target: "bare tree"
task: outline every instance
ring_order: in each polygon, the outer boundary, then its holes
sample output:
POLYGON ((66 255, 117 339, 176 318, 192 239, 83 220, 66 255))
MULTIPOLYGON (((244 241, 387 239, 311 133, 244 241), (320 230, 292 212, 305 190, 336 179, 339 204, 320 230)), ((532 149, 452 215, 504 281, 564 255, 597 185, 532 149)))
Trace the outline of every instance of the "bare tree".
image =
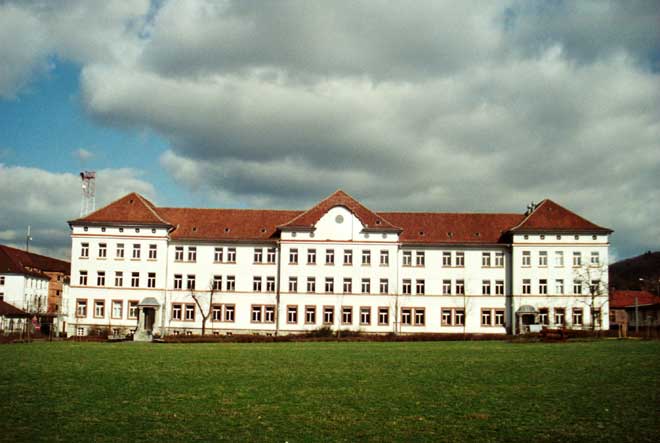
POLYGON ((587 263, 574 270, 574 283, 580 285, 583 291, 586 286, 587 289, 586 300, 582 300, 589 310, 591 321, 591 330, 595 332, 596 324, 596 313, 600 315, 602 307, 608 302, 607 293, 607 287, 602 278, 607 274, 607 266, 601 263, 597 265, 587 263))
POLYGON ((191 295, 197 306, 198 307, 202 317, 202 336, 204 336, 206 332, 206 323, 209 318, 212 315, 214 294, 220 289, 214 278, 211 278, 208 287, 209 291, 202 293, 195 292, 195 289, 191 290, 191 295), (206 310, 204 308, 204 298, 208 293, 208 304, 206 310))

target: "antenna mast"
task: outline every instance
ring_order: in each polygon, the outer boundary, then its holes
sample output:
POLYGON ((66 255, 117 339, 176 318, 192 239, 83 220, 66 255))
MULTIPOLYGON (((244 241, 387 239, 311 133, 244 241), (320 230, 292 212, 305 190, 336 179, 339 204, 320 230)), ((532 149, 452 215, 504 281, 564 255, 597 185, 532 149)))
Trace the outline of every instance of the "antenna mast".
POLYGON ((82 195, 80 215, 82 217, 87 215, 95 210, 95 185, 96 171, 84 171, 80 173, 80 175, 82 182, 82 195))

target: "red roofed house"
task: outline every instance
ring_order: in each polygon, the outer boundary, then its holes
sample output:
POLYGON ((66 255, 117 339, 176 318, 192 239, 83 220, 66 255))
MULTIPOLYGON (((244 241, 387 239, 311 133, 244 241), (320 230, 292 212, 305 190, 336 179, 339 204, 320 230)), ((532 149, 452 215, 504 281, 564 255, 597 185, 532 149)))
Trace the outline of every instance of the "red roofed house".
POLYGON ((650 326, 656 326, 660 324, 660 296, 657 296, 647 291, 627 290, 613 290, 610 296, 610 323, 617 324, 614 320, 618 317, 622 317, 616 313, 625 313, 629 328, 633 328, 637 326, 643 327, 650 326))
POLYGON ((72 233, 72 279, 67 315, 67 332, 83 335, 101 327, 119 335, 135 332, 137 338, 149 338, 155 334, 198 334, 204 329, 215 334, 244 333, 278 334, 307 332, 322 327, 378 333, 520 333, 547 327, 607 328, 607 267, 609 230, 596 225, 547 199, 524 213, 374 212, 343 191, 338 191, 305 211, 173 208, 159 207, 134 192, 87 216, 69 222, 72 233))

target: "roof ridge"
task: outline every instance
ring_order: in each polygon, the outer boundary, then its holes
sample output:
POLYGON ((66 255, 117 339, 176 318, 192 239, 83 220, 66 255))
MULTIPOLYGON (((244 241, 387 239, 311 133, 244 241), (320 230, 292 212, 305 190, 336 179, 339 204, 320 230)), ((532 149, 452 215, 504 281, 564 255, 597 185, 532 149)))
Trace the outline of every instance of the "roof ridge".
POLYGON ((512 212, 443 212, 421 211, 378 211, 377 214, 387 213, 392 214, 422 214, 443 215, 447 214, 468 215, 496 215, 519 216, 523 214, 512 212))
POLYGON ((0 243, 0 248, 5 248, 13 250, 18 252, 43 258, 50 260, 54 260, 59 261, 63 263, 70 264, 70 262, 58 258, 52 257, 37 253, 23 250, 12 246, 1 244, 0 243))
POLYGON ((147 199, 140 194, 136 192, 135 193, 138 198, 148 209, 148 210, 152 212, 155 217, 165 224, 170 225, 171 227, 171 223, 168 222, 161 217, 154 208, 156 208, 156 206, 147 199))
POLYGON ((276 209, 242 208, 212 208, 190 207, 167 207, 158 207, 158 209, 170 210, 173 209, 187 210, 191 209, 196 210, 225 210, 230 211, 228 210, 243 211, 267 211, 290 212, 299 212, 303 210, 297 209, 276 209))
POLYGON ((522 221, 515 226, 510 229, 510 231, 512 231, 522 226, 542 205, 546 203, 548 199, 544 198, 538 205, 536 205, 532 211, 524 217, 522 221))
POLYGON ((345 193, 346 195, 354 200, 355 200, 353 197, 347 194, 343 191, 340 189, 338 189, 329 195, 325 198, 303 212, 286 223, 283 225, 288 225, 294 222, 298 219, 301 218, 308 213, 318 206, 330 199, 332 197, 341 192, 345 193))

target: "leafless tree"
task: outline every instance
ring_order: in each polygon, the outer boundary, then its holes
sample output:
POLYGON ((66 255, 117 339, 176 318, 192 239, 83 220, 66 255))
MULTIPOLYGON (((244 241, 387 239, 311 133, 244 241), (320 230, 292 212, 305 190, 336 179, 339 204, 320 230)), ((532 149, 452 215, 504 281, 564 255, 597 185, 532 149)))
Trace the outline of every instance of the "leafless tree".
POLYGON ((608 302, 607 295, 607 286, 603 281, 603 277, 607 275, 607 266, 603 264, 596 265, 587 263, 574 270, 574 283, 580 284, 583 289, 587 287, 586 299, 581 301, 588 307, 591 320, 591 330, 595 332, 596 324, 596 313, 600 315, 602 307, 608 302))
POLYGON ((202 336, 204 336, 206 332, 206 324, 207 320, 211 317, 213 308, 213 299, 216 292, 220 289, 212 277, 208 286, 209 290, 204 292, 197 292, 194 290, 191 291, 191 295, 197 306, 198 307, 202 317, 202 336), (208 303, 205 311, 204 306, 204 300, 208 294, 208 303))

